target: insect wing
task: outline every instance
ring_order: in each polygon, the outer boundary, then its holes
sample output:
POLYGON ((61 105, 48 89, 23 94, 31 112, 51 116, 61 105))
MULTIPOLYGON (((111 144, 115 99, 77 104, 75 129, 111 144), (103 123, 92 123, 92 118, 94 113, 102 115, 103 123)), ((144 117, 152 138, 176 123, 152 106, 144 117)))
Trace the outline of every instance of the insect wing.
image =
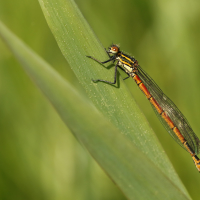
MULTIPOLYGON (((162 91, 149 75, 139 66, 138 65, 138 70, 137 74, 143 82, 146 87, 154 98, 173 122, 174 124, 179 130, 183 136, 187 141, 193 151, 197 154, 199 153, 200 142, 198 138, 194 132, 193 131, 188 122, 184 116, 176 106, 162 91)), ((186 150, 187 150, 173 131, 169 126, 167 123, 161 116, 152 104, 153 109, 161 122, 165 128, 168 132, 178 144, 186 150)))

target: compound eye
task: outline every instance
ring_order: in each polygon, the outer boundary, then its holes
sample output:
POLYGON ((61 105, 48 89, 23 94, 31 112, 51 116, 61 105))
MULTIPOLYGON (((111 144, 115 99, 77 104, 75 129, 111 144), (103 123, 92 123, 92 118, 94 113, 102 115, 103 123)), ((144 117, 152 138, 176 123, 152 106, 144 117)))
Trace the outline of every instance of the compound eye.
POLYGON ((119 49, 117 46, 112 46, 110 50, 110 52, 114 54, 118 53, 119 49))

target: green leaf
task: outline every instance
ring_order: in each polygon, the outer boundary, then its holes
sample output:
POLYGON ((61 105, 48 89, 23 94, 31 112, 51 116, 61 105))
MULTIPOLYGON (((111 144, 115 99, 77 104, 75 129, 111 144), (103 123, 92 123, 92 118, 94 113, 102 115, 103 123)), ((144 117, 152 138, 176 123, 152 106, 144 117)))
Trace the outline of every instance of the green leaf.
POLYGON ((63 54, 67 60, 80 82, 86 90, 88 95, 94 104, 104 115, 107 118, 136 146, 176 185, 185 193, 187 193, 184 188, 163 150, 145 118, 136 104, 122 79, 118 80, 118 87, 113 87, 108 84, 100 83, 94 84, 90 79, 98 79, 113 80, 114 71, 106 69, 94 61, 85 57, 85 55, 90 55, 102 61, 108 59, 108 57, 98 40, 73 1, 56 0, 39 1, 49 26, 52 31, 63 54))
MULTIPOLYGON (((67 43, 72 40, 72 35, 68 34, 66 41, 62 39, 61 35, 56 35, 57 40, 64 45, 61 48, 71 65, 77 67, 77 74, 80 74, 80 79, 83 83, 84 87, 88 86, 87 91, 92 100, 102 112, 104 116, 93 106, 89 100, 79 93, 46 63, 11 33, 0 22, 0 35, 16 57, 21 63, 24 69, 47 97, 58 112, 63 120, 73 132, 79 140, 89 151, 106 172, 122 190, 126 196, 130 199, 189 199, 187 193, 172 169, 168 160, 161 150, 160 145, 153 135, 146 122, 139 110, 134 104, 130 95, 125 86, 121 84, 119 89, 110 87, 109 85, 95 85, 89 81, 93 65, 87 64, 93 62, 86 60, 83 49, 80 48, 81 42, 67 43), (121 133, 122 126, 128 125, 132 120, 136 120, 138 124, 132 132, 132 125, 130 132, 122 131, 128 135, 121 133), (128 105, 124 112, 125 116, 121 110, 118 114, 116 108, 122 99, 122 107, 117 108, 120 110, 128 105), (140 145, 135 146, 131 139, 140 141, 140 145), (102 103, 101 95, 105 95, 106 101, 102 103), (145 130, 148 137, 144 137, 142 133, 145 130), (107 98, 106 92, 108 92, 112 98, 107 98), (162 172, 169 166, 167 173, 162 172), (121 117, 116 121, 120 113, 121 117), (112 106, 110 103, 117 102, 112 106), (151 154, 156 155, 155 159, 151 154), (120 98, 120 94, 126 96, 124 96, 120 98), (107 121, 107 116, 111 122, 107 121), (140 150, 144 147, 143 152, 140 150), (96 98, 92 97, 96 94, 96 98), (170 178, 174 175, 174 179, 170 178), (134 109, 135 113, 131 112, 134 109), (113 108, 116 109, 114 113, 113 108), (77 65, 78 63, 83 65, 77 65), (127 102, 132 104, 126 104, 127 102)), ((66 31, 63 26, 57 27, 58 21, 56 21, 58 12, 58 8, 54 7, 54 10, 49 10, 52 5, 48 3, 48 15, 52 17, 51 20, 54 30, 63 29, 62 33, 66 31)), ((72 2, 70 10, 72 18, 78 16, 83 19, 72 2)), ((58 1, 60 19, 65 16, 61 11, 68 2, 63 2, 62 6, 58 1)), ((98 72, 97 75, 104 75, 103 70, 100 69, 92 72, 98 72)), ((77 34, 82 32, 73 28, 69 30, 77 34)), ((84 34, 92 35, 92 31, 87 31, 83 29, 84 34)), ((81 25, 80 20, 72 23, 81 25)), ((89 47, 85 48, 90 50, 90 45, 86 42, 89 47)), ((88 27, 84 22, 82 25, 88 27)), ((105 54, 102 49, 102 55, 105 54)), ((92 38, 96 42, 95 37, 92 38)), ((70 26, 70 19, 68 24, 70 26)))

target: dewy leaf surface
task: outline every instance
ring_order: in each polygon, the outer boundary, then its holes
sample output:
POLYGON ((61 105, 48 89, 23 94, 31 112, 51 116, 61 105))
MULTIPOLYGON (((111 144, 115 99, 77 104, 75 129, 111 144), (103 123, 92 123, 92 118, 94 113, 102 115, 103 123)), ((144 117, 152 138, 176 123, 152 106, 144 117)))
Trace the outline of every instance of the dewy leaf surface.
POLYGON ((118 80, 118 87, 109 86, 109 84, 99 83, 94 84, 91 80, 101 78, 107 80, 113 80, 114 71, 106 69, 101 65, 90 59, 86 58, 86 55, 90 55, 103 61, 109 58, 104 50, 104 49, 95 36, 93 32, 78 9, 73 0, 66 1, 62 0, 41 0, 40 3, 48 24, 51 30, 54 35, 61 50, 80 82, 86 90, 88 95, 94 104, 104 115, 107 118, 148 157, 165 175, 186 194, 185 189, 173 168, 151 128, 130 94, 130 93, 122 80, 118 80))

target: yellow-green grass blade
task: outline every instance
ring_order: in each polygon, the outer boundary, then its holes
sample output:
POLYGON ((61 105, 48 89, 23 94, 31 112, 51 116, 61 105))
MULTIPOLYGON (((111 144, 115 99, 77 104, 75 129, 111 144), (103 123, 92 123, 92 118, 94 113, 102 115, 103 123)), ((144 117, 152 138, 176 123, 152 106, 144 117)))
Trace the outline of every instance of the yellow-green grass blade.
POLYGON ((163 150, 154 134, 147 123, 145 118, 141 113, 133 98, 130 94, 121 78, 118 80, 118 87, 114 87, 103 83, 93 83, 90 79, 99 79, 97 78, 113 81, 114 69, 109 70, 92 60, 85 57, 87 54, 103 61, 109 58, 98 40, 73 1, 67 1, 61 0, 57 1, 53 0, 44 1, 39 1, 49 26, 54 35, 61 50, 80 82, 86 90, 88 95, 97 108, 128 138, 144 153, 148 156, 148 158, 154 162, 160 169, 164 173, 177 185, 179 186, 181 190, 185 192, 185 190, 168 159, 163 152, 163 150))
POLYGON ((22 65, 24 69, 53 105, 63 120, 83 145, 87 148, 90 153, 105 171, 119 187, 127 197, 129 199, 190 199, 186 192, 185 193, 175 184, 143 153, 126 137, 96 109, 90 101, 75 90, 73 86, 66 81, 42 59, 23 43, 0 22, 0 36, 10 49, 22 65))

